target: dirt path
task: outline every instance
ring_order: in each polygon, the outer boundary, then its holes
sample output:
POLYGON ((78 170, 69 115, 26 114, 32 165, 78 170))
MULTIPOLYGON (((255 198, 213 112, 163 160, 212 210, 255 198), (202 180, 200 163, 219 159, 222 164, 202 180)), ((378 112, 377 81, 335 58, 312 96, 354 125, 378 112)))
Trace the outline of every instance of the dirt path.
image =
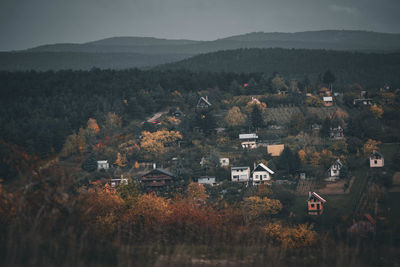
POLYGON ((156 113, 152 116, 152 117, 146 120, 146 121, 150 123, 156 120, 162 116, 163 115, 167 113, 167 111, 161 111, 156 113))

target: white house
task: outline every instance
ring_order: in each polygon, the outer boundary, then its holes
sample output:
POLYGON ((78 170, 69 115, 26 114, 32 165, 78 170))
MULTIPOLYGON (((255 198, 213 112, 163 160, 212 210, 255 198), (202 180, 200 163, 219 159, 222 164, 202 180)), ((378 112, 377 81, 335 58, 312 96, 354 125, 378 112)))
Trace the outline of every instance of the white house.
POLYGON ((216 178, 214 177, 208 177, 205 176, 203 177, 198 178, 198 183, 201 184, 207 184, 213 186, 217 184, 216 182, 216 178))
POLYGON ((370 162, 370 166, 371 168, 382 167, 384 166, 384 158, 382 154, 376 151, 374 151, 369 158, 370 162))
POLYGON ((220 166, 223 167, 228 167, 230 163, 229 158, 220 158, 220 166))
POLYGON ((340 176, 340 171, 343 166, 344 166, 340 159, 337 159, 331 166, 328 170, 328 174, 330 178, 334 178, 334 179, 340 176))
POLYGON ((97 162, 97 170, 107 170, 109 169, 109 165, 108 160, 100 160, 98 161, 97 162))
POLYGON ((271 180, 271 176, 275 173, 274 172, 262 163, 259 163, 255 169, 253 171, 252 175, 253 185, 263 184, 270 180, 271 180))
POLYGON ((257 148, 257 142, 258 136, 254 133, 250 133, 252 134, 239 134, 239 138, 241 142, 242 148, 246 148, 251 149, 257 148))
POLYGON ((113 187, 117 186, 121 184, 128 185, 128 180, 126 177, 125 179, 123 175, 121 175, 121 178, 112 178, 110 184, 113 187))
POLYGON ((333 97, 331 96, 325 96, 323 97, 324 105, 327 106, 332 106, 333 104, 333 97))
POLYGON ((248 182, 250 179, 250 167, 246 166, 247 167, 231 167, 231 178, 233 182, 248 182))

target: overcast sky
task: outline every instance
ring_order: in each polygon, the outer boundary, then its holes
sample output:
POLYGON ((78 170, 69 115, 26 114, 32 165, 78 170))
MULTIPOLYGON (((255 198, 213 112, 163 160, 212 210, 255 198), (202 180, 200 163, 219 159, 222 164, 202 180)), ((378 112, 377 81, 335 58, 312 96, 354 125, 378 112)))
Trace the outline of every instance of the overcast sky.
POLYGON ((0 0, 0 51, 18 49, 23 49, 44 44, 66 42, 80 43, 115 36, 146 36, 178 39, 211 40, 224 37, 256 31, 273 32, 291 32, 330 29, 368 30, 381 32, 400 33, 400 0, 0 0))

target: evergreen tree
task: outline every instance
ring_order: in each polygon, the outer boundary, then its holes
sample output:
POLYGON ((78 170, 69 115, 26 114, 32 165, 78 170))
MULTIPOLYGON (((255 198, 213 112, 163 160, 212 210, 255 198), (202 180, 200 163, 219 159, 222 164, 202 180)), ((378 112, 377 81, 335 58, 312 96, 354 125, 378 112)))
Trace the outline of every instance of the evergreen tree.
POLYGON ((298 155, 298 153, 293 153, 291 149, 290 148, 286 146, 281 155, 279 156, 277 164, 277 168, 290 174, 294 174, 299 170, 300 166, 300 159, 298 155))
POLYGON ((323 137, 328 137, 330 132, 330 128, 331 122, 329 118, 327 116, 323 122, 322 126, 320 130, 320 136, 323 137))
POLYGON ((264 124, 261 111, 260 110, 257 105, 254 105, 251 115, 251 126, 256 129, 263 127, 264 124))
POLYGON ((97 168, 97 162, 96 158, 94 154, 90 154, 88 158, 84 161, 82 165, 82 169, 86 171, 91 172, 95 171, 97 168))

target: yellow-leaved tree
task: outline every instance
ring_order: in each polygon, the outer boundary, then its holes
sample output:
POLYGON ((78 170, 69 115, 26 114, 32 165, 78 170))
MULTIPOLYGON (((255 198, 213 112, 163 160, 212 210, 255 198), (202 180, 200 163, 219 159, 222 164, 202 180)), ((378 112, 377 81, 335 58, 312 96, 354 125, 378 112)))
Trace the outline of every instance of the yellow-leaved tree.
POLYGON ((363 152, 365 157, 368 157, 373 151, 377 151, 379 149, 379 145, 382 143, 379 141, 374 140, 370 139, 369 138, 363 146, 363 152))
POLYGON ((276 214, 280 211, 281 211, 283 207, 280 201, 274 199, 270 199, 266 197, 262 198, 258 196, 251 196, 253 197, 248 197, 243 200, 241 206, 248 219, 255 219, 259 218, 263 219, 267 218, 272 215, 276 214))
POLYGON ((228 125, 229 126, 236 127, 234 126, 239 126, 243 125, 246 121, 246 115, 242 113, 239 107, 235 106, 228 111, 225 117, 225 121, 228 125))
POLYGON ((153 157, 157 157, 160 155, 165 153, 168 149, 171 146, 175 143, 180 139, 182 139, 182 135, 178 132, 174 131, 160 130, 155 132, 143 131, 142 133, 141 148, 151 156, 153 157))
POLYGON ((114 163, 118 166, 121 167, 125 167, 127 162, 126 156, 125 155, 118 152, 117 154, 117 158, 114 163))
POLYGON ((264 227, 264 231, 268 238, 275 243, 280 245, 286 248, 296 248, 307 247, 311 246, 315 244, 317 239, 317 233, 314 231, 312 226, 307 224, 303 224, 293 227, 285 226, 278 222, 274 223, 271 223, 264 227))
POLYGON ((193 182, 189 184, 187 188, 187 198, 189 203, 194 204, 200 204, 205 203, 206 200, 208 196, 206 192, 206 190, 204 186, 195 182, 193 182))

